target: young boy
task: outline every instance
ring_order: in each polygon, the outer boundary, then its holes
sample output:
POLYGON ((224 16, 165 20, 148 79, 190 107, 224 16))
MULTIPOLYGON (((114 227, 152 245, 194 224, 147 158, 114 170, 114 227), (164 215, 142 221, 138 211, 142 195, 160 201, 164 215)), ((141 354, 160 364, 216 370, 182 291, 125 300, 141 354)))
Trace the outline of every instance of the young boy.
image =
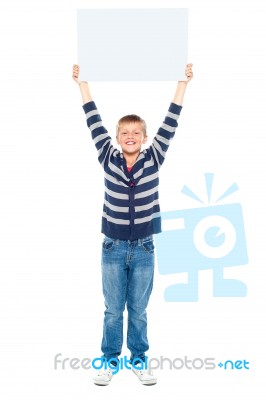
MULTIPOLYGON (((138 363, 145 360, 145 353, 149 348, 147 336, 147 323, 146 310, 153 285, 154 265, 154 251, 153 234, 161 232, 161 225, 158 190, 159 177, 158 172, 164 160, 167 149, 178 125, 177 121, 180 114, 187 83, 193 78, 192 64, 187 64, 185 72, 187 80, 178 82, 174 98, 163 123, 153 140, 152 146, 142 151, 142 146, 147 140, 146 126, 145 121, 136 115, 128 115, 120 119, 117 125, 116 137, 117 143, 121 146, 122 152, 114 148, 111 142, 111 138, 102 124, 101 118, 93 101, 86 81, 79 81, 79 65, 73 65, 73 79, 79 86, 83 101, 83 107, 91 134, 98 152, 98 159, 105 172, 105 194, 102 218, 102 232, 105 236, 102 245, 102 283, 106 309, 105 308, 103 335, 101 349, 105 360, 115 366, 121 353, 123 341, 123 312, 127 304, 128 315, 127 346, 131 353, 132 370, 144 385, 151 385, 157 382, 156 378, 146 369, 137 367, 138 363)), ((108 385, 113 377, 112 368, 101 369, 93 382, 98 385, 108 385)))

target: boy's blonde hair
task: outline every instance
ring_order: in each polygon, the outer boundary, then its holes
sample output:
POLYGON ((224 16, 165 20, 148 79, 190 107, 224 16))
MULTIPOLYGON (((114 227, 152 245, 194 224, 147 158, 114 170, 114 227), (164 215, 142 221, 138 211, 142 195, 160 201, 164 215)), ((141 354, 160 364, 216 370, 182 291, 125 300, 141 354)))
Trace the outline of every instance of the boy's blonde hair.
POLYGON ((120 127, 121 124, 126 123, 134 123, 138 122, 142 124, 143 128, 144 136, 147 136, 147 129, 146 122, 139 116, 134 114, 130 114, 130 115, 123 116, 118 122, 116 128, 116 135, 118 136, 119 131, 120 127))

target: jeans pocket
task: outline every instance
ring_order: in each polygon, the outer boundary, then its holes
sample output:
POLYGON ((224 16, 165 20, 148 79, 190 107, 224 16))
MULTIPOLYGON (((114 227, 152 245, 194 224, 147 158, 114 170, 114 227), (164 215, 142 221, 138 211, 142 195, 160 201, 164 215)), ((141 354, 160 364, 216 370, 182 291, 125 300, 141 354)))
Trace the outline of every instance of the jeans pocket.
POLYGON ((112 249, 114 246, 114 240, 110 238, 106 237, 103 240, 102 244, 102 248, 104 251, 108 251, 112 250, 112 249))
POLYGON ((154 240, 151 238, 146 238, 148 239, 144 239, 142 243, 142 246, 145 251, 151 254, 155 253, 154 252, 155 247, 154 244, 154 240))

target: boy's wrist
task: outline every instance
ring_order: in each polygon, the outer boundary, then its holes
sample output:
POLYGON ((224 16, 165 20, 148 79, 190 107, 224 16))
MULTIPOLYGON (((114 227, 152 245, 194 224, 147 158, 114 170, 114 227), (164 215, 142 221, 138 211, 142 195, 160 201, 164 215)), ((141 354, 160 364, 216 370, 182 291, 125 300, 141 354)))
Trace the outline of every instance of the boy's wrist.
POLYGON ((88 85, 88 82, 86 81, 80 81, 79 84, 79 86, 84 85, 82 84, 88 85))
POLYGON ((178 81, 178 85, 186 87, 188 82, 189 81, 178 81))

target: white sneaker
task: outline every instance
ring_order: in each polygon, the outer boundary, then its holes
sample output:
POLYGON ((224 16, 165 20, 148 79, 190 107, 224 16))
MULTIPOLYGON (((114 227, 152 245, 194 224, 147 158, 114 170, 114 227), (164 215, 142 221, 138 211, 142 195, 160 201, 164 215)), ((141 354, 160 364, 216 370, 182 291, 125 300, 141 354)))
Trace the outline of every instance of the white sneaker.
POLYGON ((143 369, 139 370, 135 368, 132 365, 132 371, 136 374, 140 381, 143 385, 153 385, 157 383, 157 378, 154 376, 153 375, 152 371, 150 371, 147 369, 143 369))
POLYGON ((93 381, 95 385, 104 386, 109 385, 113 376, 111 369, 101 369, 98 374, 98 375, 93 378, 93 381))

